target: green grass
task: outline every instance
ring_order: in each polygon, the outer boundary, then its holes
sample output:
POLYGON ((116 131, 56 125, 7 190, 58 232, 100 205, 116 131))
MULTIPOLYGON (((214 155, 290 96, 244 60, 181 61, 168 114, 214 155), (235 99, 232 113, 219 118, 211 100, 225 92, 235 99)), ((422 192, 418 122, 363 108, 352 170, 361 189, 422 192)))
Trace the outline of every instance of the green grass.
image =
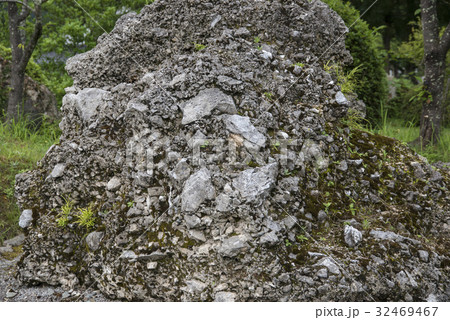
POLYGON ((34 168, 37 162, 41 159, 52 144, 58 143, 60 134, 57 124, 51 124, 45 121, 43 123, 39 129, 34 129, 32 124, 27 120, 23 118, 18 121, 6 124, 0 121, 0 243, 6 239, 15 236, 20 230, 18 223, 18 219, 20 215, 14 196, 15 175, 19 173, 27 171, 34 168))
MULTIPOLYGON (((406 143, 413 141, 419 137, 419 132, 420 128, 409 123, 405 124, 402 120, 394 119, 387 119, 385 118, 379 128, 370 131, 386 136, 391 137, 406 143)), ((425 149, 418 147, 411 148, 421 155, 427 158, 430 163, 437 162, 437 161, 450 162, 450 128, 442 128, 440 143, 434 146, 430 146, 425 149)))

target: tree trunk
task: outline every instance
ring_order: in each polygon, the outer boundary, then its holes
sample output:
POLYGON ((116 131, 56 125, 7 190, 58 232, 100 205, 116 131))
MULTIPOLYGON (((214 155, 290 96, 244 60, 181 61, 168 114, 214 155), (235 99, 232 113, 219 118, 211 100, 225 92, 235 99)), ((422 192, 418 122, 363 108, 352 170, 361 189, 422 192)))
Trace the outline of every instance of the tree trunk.
POLYGON ((20 70, 13 64, 11 68, 11 72, 10 83, 11 91, 8 98, 7 119, 12 120, 13 119, 17 121, 19 116, 22 114, 23 110, 20 109, 23 105, 23 101, 24 83, 25 72, 20 70))
POLYGON ((423 28, 424 48, 424 65, 425 69, 424 88, 429 95, 423 104, 420 126, 420 133, 419 142, 423 148, 431 143, 434 144, 439 141, 442 121, 444 108, 443 107, 445 66, 445 58, 448 48, 450 42, 448 34, 450 32, 448 27, 441 40, 439 36, 439 30, 436 6, 436 0, 421 0, 421 12, 423 28))
POLYGON ((31 57, 33 51, 42 32, 41 11, 41 5, 48 0, 38 0, 34 1, 34 15, 35 21, 34 30, 30 37, 27 44, 25 32, 21 28, 25 23, 32 10, 28 5, 28 0, 19 1, 11 0, 0 0, 0 2, 8 2, 9 31, 12 57, 10 85, 11 89, 8 99, 7 116, 8 121, 13 119, 17 120, 22 111, 21 108, 24 90, 24 80, 26 67, 31 57), (18 3, 23 7, 19 12, 18 3))

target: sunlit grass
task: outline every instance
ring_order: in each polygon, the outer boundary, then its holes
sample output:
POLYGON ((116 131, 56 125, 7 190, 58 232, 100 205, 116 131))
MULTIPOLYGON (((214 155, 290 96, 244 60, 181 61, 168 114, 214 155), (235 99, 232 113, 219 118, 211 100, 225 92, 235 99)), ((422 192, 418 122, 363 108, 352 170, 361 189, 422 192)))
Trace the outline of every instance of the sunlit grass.
MULTIPOLYGON (((405 123, 401 120, 395 119, 384 119, 382 124, 376 129, 371 131, 386 136, 408 143, 413 141, 419 137, 420 128, 409 123, 405 123)), ((440 142, 434 146, 430 146, 425 149, 418 147, 412 147, 416 152, 427 158, 430 163, 439 161, 446 162, 450 162, 450 128, 442 128, 440 142)))
POLYGON ((32 169, 43 156, 51 145, 57 143, 60 135, 60 131, 57 124, 52 124, 44 120, 38 129, 29 121, 23 118, 18 121, 9 123, 4 123, 0 121, 0 243, 5 239, 16 235, 19 230, 18 224, 18 220, 20 213, 14 197, 14 193, 15 175, 22 172, 32 169))

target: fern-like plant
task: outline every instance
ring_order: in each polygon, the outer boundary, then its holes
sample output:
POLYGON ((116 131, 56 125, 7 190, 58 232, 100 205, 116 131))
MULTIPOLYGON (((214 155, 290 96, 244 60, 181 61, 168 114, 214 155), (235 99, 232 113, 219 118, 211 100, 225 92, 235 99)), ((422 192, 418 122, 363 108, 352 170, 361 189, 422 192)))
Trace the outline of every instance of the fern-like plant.
POLYGON ((69 220, 69 216, 71 215, 73 207, 74 204, 72 200, 68 199, 65 199, 65 203, 61 208, 61 210, 58 215, 56 221, 58 226, 62 228, 63 228, 68 224, 69 220))
POLYGON ((84 227, 89 230, 90 229, 95 226, 96 219, 94 216, 93 205, 91 204, 90 203, 89 207, 80 209, 76 215, 76 218, 75 223, 82 227, 84 227))

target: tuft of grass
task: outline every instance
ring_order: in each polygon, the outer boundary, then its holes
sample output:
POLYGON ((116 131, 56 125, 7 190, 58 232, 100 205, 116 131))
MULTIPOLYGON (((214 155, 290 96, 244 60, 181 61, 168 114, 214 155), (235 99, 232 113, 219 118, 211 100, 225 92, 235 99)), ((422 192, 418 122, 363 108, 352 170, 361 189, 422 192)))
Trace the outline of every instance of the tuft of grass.
POLYGON ((18 220, 20 213, 15 200, 14 195, 15 175, 33 169, 38 161, 42 158, 51 145, 58 143, 60 134, 60 131, 57 123, 50 123, 43 118, 40 128, 26 118, 20 117, 18 121, 12 121, 9 123, 3 123, 0 119, 0 244, 4 240, 17 235, 20 231, 18 224, 18 220))
MULTIPOLYGON (((405 143, 408 143, 413 141, 419 137, 420 129, 418 126, 414 126, 411 122, 405 123, 404 121, 397 119, 390 119, 383 115, 383 120, 378 128, 371 130, 373 132, 399 140, 405 143)), ((439 161, 446 162, 450 162, 450 128, 443 127, 441 130, 440 142, 436 145, 431 145, 426 148, 422 148, 419 146, 411 148, 415 151, 423 156, 431 163, 439 161)))

